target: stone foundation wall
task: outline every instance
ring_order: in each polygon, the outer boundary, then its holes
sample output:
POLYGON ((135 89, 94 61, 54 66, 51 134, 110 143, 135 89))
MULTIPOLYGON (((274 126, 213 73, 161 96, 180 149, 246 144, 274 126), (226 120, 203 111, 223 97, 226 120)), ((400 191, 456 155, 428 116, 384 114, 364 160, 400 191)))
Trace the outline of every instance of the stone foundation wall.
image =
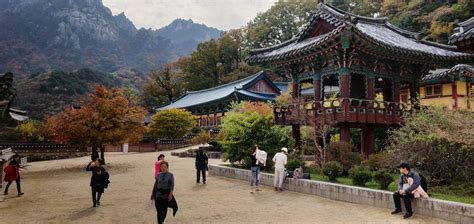
MULTIPOLYGON (((283 187, 288 190, 302 193, 311 194, 331 199, 359 204, 364 204, 382 208, 386 208, 389 213, 394 207, 392 192, 344 185, 332 183, 301 179, 297 180, 293 179, 286 179, 283 187)), ((474 223, 474 205, 447 201, 429 198, 430 199, 416 199, 412 200, 412 206, 415 214, 418 214, 443 219, 460 223, 474 223)), ((248 181, 251 175, 249 170, 240 169, 217 165, 209 165, 209 175, 221 176, 248 181)), ((261 173, 260 184, 273 186, 273 174, 261 173)))

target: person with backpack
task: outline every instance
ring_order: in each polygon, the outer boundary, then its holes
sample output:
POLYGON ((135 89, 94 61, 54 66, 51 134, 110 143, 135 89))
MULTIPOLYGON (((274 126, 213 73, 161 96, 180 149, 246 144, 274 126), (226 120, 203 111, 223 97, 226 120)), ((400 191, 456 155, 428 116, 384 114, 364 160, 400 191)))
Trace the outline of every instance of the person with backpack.
POLYGON ((197 183, 200 183, 200 174, 202 174, 203 184, 206 184, 206 172, 208 169, 208 158, 206 154, 205 153, 204 154, 202 149, 199 149, 196 156, 195 163, 197 183))
POLYGON ((411 203, 411 199, 415 198, 415 193, 426 194, 421 187, 421 179, 419 174, 412 172, 408 163, 403 162, 399 166, 399 170, 401 174, 400 179, 398 186, 398 190, 393 194, 393 198, 395 206, 395 210, 390 213, 393 214, 402 213, 401 204, 401 198, 403 198, 405 206, 406 212, 403 217, 405 219, 410 218, 413 214, 411 203))
POLYGON ((103 168, 104 163, 102 159, 97 158, 93 161, 92 161, 87 165, 86 170, 92 172, 91 180, 90 183, 92 194, 93 207, 96 207, 96 205, 100 205, 100 200, 105 188, 107 188, 109 183, 110 183, 109 178, 109 174, 104 167, 103 168))

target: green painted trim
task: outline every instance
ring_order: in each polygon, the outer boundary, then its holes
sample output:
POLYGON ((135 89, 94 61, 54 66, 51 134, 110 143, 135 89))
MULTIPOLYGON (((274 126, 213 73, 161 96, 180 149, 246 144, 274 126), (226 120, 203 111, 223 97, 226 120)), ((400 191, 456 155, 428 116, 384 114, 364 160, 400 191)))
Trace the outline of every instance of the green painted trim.
POLYGON ((352 71, 350 68, 341 68, 337 69, 337 72, 340 76, 349 75, 353 72, 352 71))

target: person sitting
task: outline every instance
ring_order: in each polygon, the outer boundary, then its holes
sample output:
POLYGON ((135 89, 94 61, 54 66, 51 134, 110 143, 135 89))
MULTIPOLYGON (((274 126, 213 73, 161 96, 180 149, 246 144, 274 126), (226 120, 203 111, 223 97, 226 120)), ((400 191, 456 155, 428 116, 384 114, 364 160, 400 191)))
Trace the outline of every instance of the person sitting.
POLYGON ((401 204, 401 198, 403 198, 405 205, 406 212, 403 218, 405 219, 410 218, 413 214, 411 203, 411 199, 415 197, 414 192, 420 187, 421 181, 420 176, 416 173, 411 171, 409 164, 404 162, 399 165, 399 170, 401 174, 400 179, 398 186, 398 190, 393 194, 393 198, 395 206, 395 210, 390 213, 393 214, 402 213, 401 204))

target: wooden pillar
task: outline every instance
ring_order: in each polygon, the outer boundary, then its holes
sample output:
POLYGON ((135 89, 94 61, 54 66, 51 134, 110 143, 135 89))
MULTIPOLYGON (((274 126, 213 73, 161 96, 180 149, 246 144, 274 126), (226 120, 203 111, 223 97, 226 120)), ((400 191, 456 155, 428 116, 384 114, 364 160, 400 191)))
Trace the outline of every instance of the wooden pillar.
POLYGON ((298 84, 294 82, 296 82, 295 80, 290 84, 291 86, 291 95, 293 99, 297 99, 299 94, 298 93, 299 91, 298 84))
POLYGON ((471 102, 471 90, 472 86, 471 79, 467 79, 466 82, 466 86, 467 90, 466 88, 467 104, 467 108, 468 110, 471 109, 470 100, 471 102))
POLYGON ((392 101, 397 103, 401 101, 400 96, 400 80, 395 79, 392 81, 393 93, 394 93, 392 101))
POLYGON ((452 109, 454 109, 454 110, 458 109, 458 97, 457 88, 457 84, 455 79, 452 80, 452 86, 451 84, 452 90, 452 109))
POLYGON ((341 98, 349 98, 350 96, 350 84, 349 86, 350 78, 350 70, 339 75, 339 84, 340 94, 341 98))
POLYGON ((350 129, 348 125, 342 124, 344 125, 340 125, 340 141, 350 142, 350 129))
POLYGON ((361 154, 366 158, 371 154, 373 154, 375 150, 375 136, 374 127, 370 126, 367 126, 361 129, 361 154))
POLYGON ((370 100, 374 100, 375 98, 375 77, 371 75, 368 75, 367 78, 367 99, 370 100))
POLYGON ((214 114, 213 123, 214 127, 215 126, 219 125, 217 123, 217 113, 215 110, 214 114))
POLYGON ((315 78, 313 82, 314 90, 315 101, 320 101, 322 100, 321 87, 321 77, 319 76, 315 78))
POLYGON ((295 142, 295 147, 297 151, 300 151, 301 149, 301 139, 300 126, 298 125, 292 125, 292 136, 295 142))

